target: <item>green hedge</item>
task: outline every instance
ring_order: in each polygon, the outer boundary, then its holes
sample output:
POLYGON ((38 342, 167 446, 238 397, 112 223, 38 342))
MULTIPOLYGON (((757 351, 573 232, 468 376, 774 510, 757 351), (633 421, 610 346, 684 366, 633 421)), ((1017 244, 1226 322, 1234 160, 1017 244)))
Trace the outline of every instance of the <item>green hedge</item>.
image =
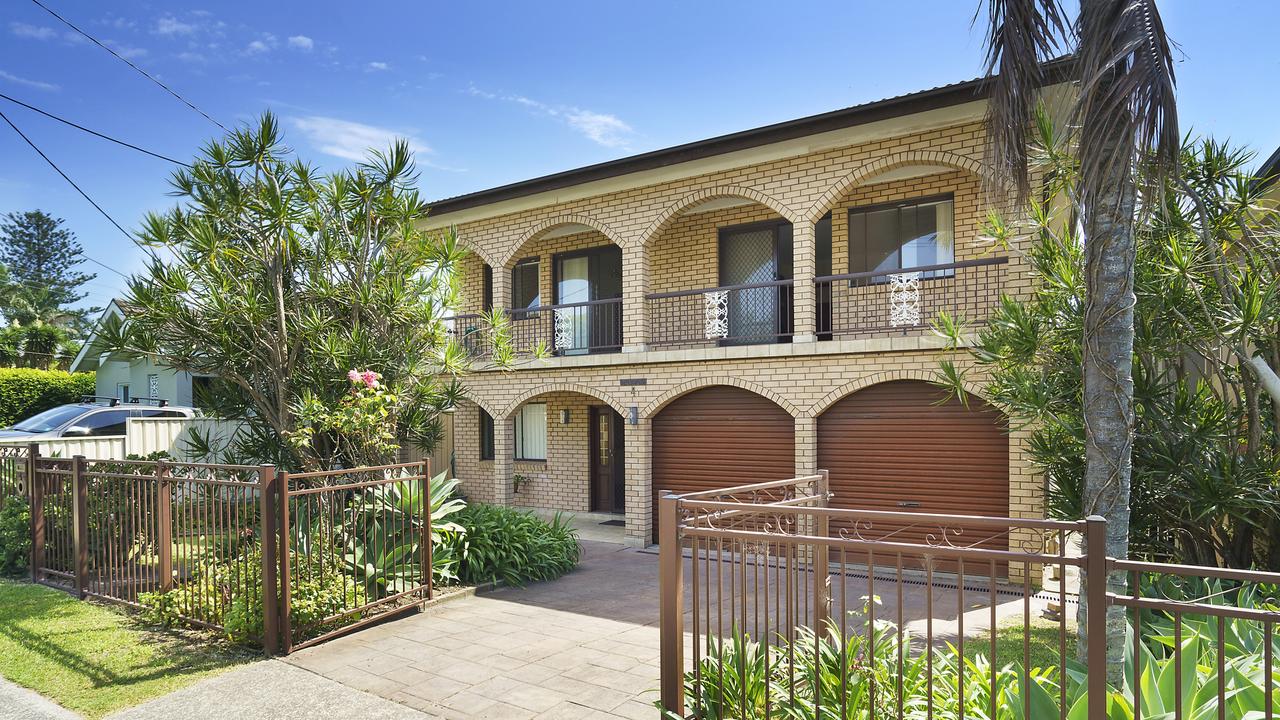
POLYGON ((77 402, 81 396, 95 394, 95 373, 75 373, 17 368, 0 368, 0 427, 6 427, 37 413, 62 404, 77 402))

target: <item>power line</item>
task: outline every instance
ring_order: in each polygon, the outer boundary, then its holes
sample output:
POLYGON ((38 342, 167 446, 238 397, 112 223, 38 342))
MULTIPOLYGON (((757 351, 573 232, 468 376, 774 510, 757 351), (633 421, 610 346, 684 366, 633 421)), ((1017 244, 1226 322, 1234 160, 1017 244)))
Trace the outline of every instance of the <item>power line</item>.
POLYGON ((93 130, 7 95, 0 93, 0 98, 7 100, 59 122, 113 143, 135 150, 150 156, 190 168, 189 164, 146 149, 93 130))
MULTIPOLYGON (((101 214, 116 227, 124 235, 132 241, 133 237, 109 214, 82 189, 65 173, 0 110, 0 117, 65 180, 101 214)), ((125 274, 109 266, 86 255, 84 258, 124 278, 129 279, 125 274)))
POLYGON ((91 35, 81 29, 45 5, 39 0, 32 0, 33 3, 73 30, 108 52, 113 56, 125 63, 133 69, 147 78, 193 110, 226 132, 228 129, 171 88, 91 35))

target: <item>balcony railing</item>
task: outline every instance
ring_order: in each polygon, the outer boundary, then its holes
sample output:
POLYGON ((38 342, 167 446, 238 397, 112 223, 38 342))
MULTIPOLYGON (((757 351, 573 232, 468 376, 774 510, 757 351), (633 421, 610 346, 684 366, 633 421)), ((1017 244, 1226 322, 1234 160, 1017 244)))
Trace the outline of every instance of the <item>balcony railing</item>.
POLYGON ((793 333, 792 312, 793 280, 778 281, 649 294, 646 298, 649 314, 650 344, 654 346, 679 346, 738 345, 783 342, 789 341, 793 333))
POLYGON ((998 304, 1006 273, 1007 257, 995 257, 945 264, 923 266, 901 270, 853 273, 815 278, 817 302, 817 332, 820 340, 900 333, 908 334, 928 327, 942 310, 971 324, 982 324, 998 304))
MULTIPOLYGON (((541 346, 558 355, 569 355, 620 351, 622 344, 622 298, 612 298, 584 302, 559 304, 508 310, 511 345, 516 354, 531 354, 541 346)), ((457 342, 474 355, 482 357, 491 352, 491 330, 480 314, 453 316, 451 333, 457 342)))

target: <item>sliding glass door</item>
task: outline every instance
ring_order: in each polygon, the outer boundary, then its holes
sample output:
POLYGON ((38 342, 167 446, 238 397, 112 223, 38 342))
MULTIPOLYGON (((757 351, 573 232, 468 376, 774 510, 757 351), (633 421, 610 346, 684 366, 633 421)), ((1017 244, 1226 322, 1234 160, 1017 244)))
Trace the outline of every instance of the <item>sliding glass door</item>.
POLYGON ((562 354, 582 354, 593 351, 618 350, 621 346, 621 306, 622 288, 620 247, 610 246, 559 254, 555 259, 555 303, 558 307, 555 313, 555 350, 562 354))
MULTIPOLYGON (((791 254, 792 236, 790 223, 769 222, 721 229, 719 281, 721 287, 770 283, 791 278, 792 268, 791 254)), ((778 341, 781 335, 789 335, 790 319, 789 286, 772 286, 732 289, 726 293, 728 325, 728 336, 722 344, 747 344, 778 341)))

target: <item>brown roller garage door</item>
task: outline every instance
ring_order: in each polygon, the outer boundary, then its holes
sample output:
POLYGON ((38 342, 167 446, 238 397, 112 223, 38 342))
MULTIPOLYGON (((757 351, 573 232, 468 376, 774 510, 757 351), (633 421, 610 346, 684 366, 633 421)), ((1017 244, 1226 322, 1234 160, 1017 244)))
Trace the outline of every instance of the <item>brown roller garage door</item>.
MULTIPOLYGON (((975 396, 968 397, 968 408, 953 396, 938 405, 947 394, 926 382, 896 381, 870 386, 839 401, 820 416, 818 424, 818 467, 829 470, 833 507, 962 515, 1009 516, 1008 441, 1002 413, 975 396)), ((937 527, 916 526, 900 530, 892 539, 907 542, 925 542, 927 534, 937 536, 937 527)), ((995 529, 969 527, 952 541, 966 545, 991 537, 995 529)), ((983 541, 980 546, 1007 550, 1007 538, 1001 537, 983 541)), ((875 537, 900 527, 880 523, 868 536, 875 537)))
POLYGON ((680 493, 714 489, 755 482, 794 477, 794 420, 788 413, 770 400, 747 390, 728 386, 714 386, 694 391, 673 401, 654 417, 652 442, 653 452, 654 535, 657 531, 657 496, 664 491, 680 493))

